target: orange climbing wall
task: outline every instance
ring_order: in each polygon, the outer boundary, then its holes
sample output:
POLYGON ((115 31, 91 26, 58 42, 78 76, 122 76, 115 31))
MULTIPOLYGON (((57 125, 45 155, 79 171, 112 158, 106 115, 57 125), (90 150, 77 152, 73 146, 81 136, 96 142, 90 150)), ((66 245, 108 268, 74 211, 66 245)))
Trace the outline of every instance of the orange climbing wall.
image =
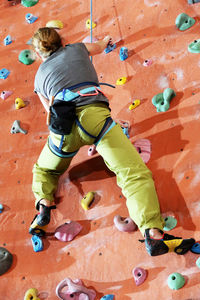
MULTIPOLYGON (((191 253, 181 256, 172 253, 159 257, 149 257, 143 245, 137 241, 142 237, 139 231, 131 233, 121 233, 113 226, 113 217, 117 214, 124 216, 128 215, 124 199, 112 173, 107 170, 101 158, 97 155, 91 158, 87 156, 87 147, 83 148, 74 159, 70 168, 61 178, 57 195, 59 199, 57 210, 53 212, 49 232, 53 233, 56 227, 70 219, 80 222, 85 228, 72 242, 62 243, 50 235, 44 241, 44 251, 35 254, 32 247, 31 237, 28 233, 29 225, 35 213, 33 195, 31 190, 32 168, 44 144, 48 134, 44 110, 33 90, 34 76, 39 65, 39 60, 27 67, 18 61, 18 56, 21 50, 30 48, 26 44, 36 29, 45 26, 48 20, 59 19, 64 23, 64 27, 60 32, 65 42, 78 42, 90 34, 84 25, 90 14, 90 1, 41 0, 34 7, 28 8, 22 6, 18 0, 11 1, 1 0, 0 7, 0 68, 8 68, 11 72, 7 80, 0 79, 0 92, 10 89, 14 93, 5 100, 0 99, 1 133, 0 162, 0 202, 6 207, 0 217, 0 246, 6 247, 14 256, 12 268, 5 274, 0 277, 0 299, 13 300, 22 300, 27 289, 34 287, 40 292, 40 299, 56 300, 55 287, 64 277, 81 278, 86 286, 95 289, 98 299, 107 294, 115 294, 115 299, 120 300, 136 299, 169 300, 199 300, 200 272, 195 263, 199 256, 191 253), (170 290, 167 285, 167 278, 171 272, 180 272, 186 279, 185 287, 177 291, 170 290), (148 270, 148 276, 143 285, 136 287, 131 272, 136 265, 148 270), (90 190, 96 191, 95 201, 91 209, 85 213, 80 205, 80 200, 90 190), (10 130, 14 120, 20 120, 22 128, 28 130, 28 134, 11 134, 10 130), (14 104, 15 97, 22 97, 27 106, 17 111, 14 104), (39 17, 35 23, 29 24, 24 20, 27 12, 39 17), (3 40, 9 33, 14 42, 6 47, 3 40)), ((114 84, 118 78, 125 76, 129 79, 126 84, 115 89, 103 88, 109 98, 114 118, 126 119, 130 122, 132 139, 147 138, 152 142, 152 155, 148 165, 153 173, 160 202, 162 213, 175 216, 179 223, 171 233, 179 236, 200 238, 200 224, 199 220, 200 208, 200 144, 199 140, 200 122, 200 55, 189 53, 186 47, 194 40, 199 38, 200 18, 200 4, 188 5, 186 0, 118 0, 102 1, 93 0, 93 19, 98 25, 93 31, 94 36, 100 38, 109 33, 118 44, 117 50, 109 54, 102 54, 93 58, 93 62, 98 72, 100 81, 114 84), (178 95, 172 100, 169 111, 158 114, 151 102, 152 97, 168 87, 173 88, 178 95), (196 19, 196 25, 184 32, 179 31, 175 25, 175 19, 183 11, 196 19), (129 48, 129 58, 122 63, 119 59, 119 52, 121 45, 129 48), (141 105, 131 112, 128 108, 133 99, 141 99, 141 105), (153 64, 149 67, 144 67, 143 62, 147 59, 153 59, 153 64)))

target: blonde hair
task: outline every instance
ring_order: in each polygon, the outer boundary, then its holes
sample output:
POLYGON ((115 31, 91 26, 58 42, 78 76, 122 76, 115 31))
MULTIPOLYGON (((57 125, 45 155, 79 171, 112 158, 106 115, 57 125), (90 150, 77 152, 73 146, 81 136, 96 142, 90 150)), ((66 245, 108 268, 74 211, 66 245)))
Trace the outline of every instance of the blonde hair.
POLYGON ((38 29, 33 36, 32 40, 32 44, 35 49, 38 50, 41 55, 46 58, 47 57, 57 50, 62 46, 61 38, 60 36, 55 29, 47 27, 43 27, 38 29))

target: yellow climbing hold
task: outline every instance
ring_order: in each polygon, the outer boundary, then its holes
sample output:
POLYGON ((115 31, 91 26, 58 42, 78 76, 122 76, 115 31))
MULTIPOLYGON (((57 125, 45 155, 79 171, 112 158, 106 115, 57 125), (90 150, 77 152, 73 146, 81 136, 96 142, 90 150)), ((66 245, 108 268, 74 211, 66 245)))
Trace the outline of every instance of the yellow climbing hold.
POLYGON ((18 109, 25 107, 25 105, 24 101, 20 98, 16 98, 15 101, 15 108, 18 109))
MULTIPOLYGON (((91 29, 91 21, 89 18, 86 22, 86 28, 91 29)), ((93 21, 92 24, 92 29, 96 27, 96 25, 93 21)))
POLYGON ((90 205, 91 205, 92 202, 94 198, 94 194, 96 193, 93 192, 88 192, 81 201, 81 206, 82 206, 84 210, 88 210, 90 205))
POLYGON ((27 290, 24 297, 24 300, 41 300, 37 297, 38 293, 37 289, 33 288, 31 288, 27 290))
POLYGON ((57 29, 62 29, 63 28, 63 24, 62 21, 58 20, 52 20, 46 23, 46 27, 49 27, 57 29))
POLYGON ((116 85, 122 85, 126 83, 127 79, 126 77, 122 77, 120 78, 116 81, 116 85))
POLYGON ((138 99, 134 100, 132 104, 129 106, 129 110, 133 110, 135 108, 140 105, 140 101, 141 100, 138 99))

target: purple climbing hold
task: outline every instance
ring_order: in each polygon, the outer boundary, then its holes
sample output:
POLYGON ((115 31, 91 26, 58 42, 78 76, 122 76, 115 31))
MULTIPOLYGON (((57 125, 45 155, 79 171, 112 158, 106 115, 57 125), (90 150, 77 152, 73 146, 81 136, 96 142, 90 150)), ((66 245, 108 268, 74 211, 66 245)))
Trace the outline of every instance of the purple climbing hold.
POLYGON ((82 229, 82 224, 81 226, 78 222, 72 221, 67 222, 69 223, 64 223, 64 224, 56 228, 55 233, 55 237, 59 240, 64 242, 68 242, 74 239, 74 238, 82 229))
POLYGON ((153 61, 151 59, 147 59, 143 62, 143 66, 147 67, 151 65, 152 65, 153 61))
POLYGON ((1 94, 1 98, 4 100, 10 96, 13 92, 11 91, 2 91, 1 94))
POLYGON ((10 71, 5 68, 4 68, 0 70, 0 79, 6 79, 10 73, 10 71))
POLYGON ((130 232, 135 230, 137 226, 136 225, 132 219, 130 217, 126 218, 122 218, 121 216, 117 215, 114 218, 114 223, 116 227, 119 231, 126 232, 130 232))
POLYGON ((4 40, 4 45, 8 45, 12 43, 12 40, 10 35, 7 35, 5 39, 4 40))
POLYGON ((141 285, 145 280, 147 276, 147 271, 144 269, 139 267, 135 267, 137 268, 134 268, 132 272, 135 282, 137 286, 141 285))

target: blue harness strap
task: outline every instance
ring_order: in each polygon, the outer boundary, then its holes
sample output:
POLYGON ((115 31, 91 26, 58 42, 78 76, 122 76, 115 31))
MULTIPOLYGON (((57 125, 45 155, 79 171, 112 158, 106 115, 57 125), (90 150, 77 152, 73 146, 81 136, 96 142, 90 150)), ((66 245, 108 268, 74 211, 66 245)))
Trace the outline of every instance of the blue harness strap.
POLYGON ((112 129, 116 124, 112 119, 111 117, 108 117, 105 122, 99 134, 97 135, 99 136, 95 136, 86 131, 81 124, 78 119, 77 117, 76 120, 75 119, 77 125, 84 133, 90 137, 95 139, 94 142, 95 145, 97 145, 107 132, 111 130, 109 129, 112 129))
POLYGON ((76 151, 72 152, 68 152, 62 151, 62 147, 63 141, 64 136, 62 136, 60 146, 58 147, 54 144, 50 136, 49 136, 48 140, 48 144, 51 151, 56 155, 62 158, 67 158, 72 157, 76 155, 79 149, 76 151))

